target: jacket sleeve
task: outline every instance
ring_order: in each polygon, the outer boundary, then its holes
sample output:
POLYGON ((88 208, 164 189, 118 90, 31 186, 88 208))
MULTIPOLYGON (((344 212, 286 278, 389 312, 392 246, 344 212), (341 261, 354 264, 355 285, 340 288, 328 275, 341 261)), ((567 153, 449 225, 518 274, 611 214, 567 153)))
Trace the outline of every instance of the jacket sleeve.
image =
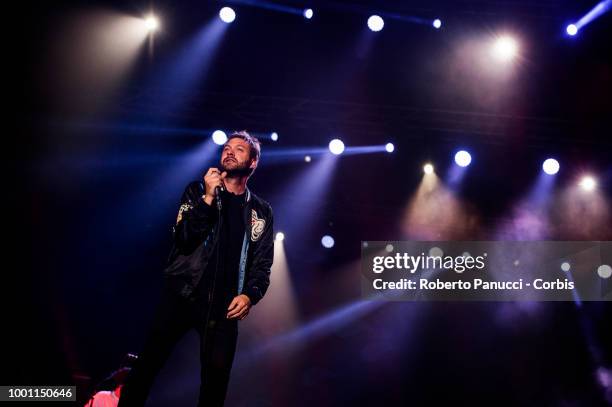
POLYGON ((250 270, 246 275, 245 285, 242 293, 247 295, 251 301, 251 304, 254 305, 262 299, 270 283, 270 273, 273 262, 274 252, 273 213, 272 215, 272 209, 268 206, 269 216, 265 230, 258 245, 254 247, 253 260, 250 270))
POLYGON ((193 182, 187 186, 182 196, 176 224, 173 229, 174 242, 176 247, 180 250, 190 250, 199 245, 211 230, 215 223, 217 218, 217 213, 215 209, 207 204, 202 198, 204 191, 202 184, 198 182, 193 182))

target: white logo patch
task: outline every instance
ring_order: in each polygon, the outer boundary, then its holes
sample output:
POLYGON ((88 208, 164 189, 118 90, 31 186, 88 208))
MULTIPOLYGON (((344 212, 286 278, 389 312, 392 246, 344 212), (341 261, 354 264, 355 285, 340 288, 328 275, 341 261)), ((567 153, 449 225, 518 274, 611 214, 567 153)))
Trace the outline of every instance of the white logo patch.
POLYGON ((182 204, 179 209, 178 216, 177 214, 177 219, 176 223, 178 224, 182 219, 182 217, 183 213, 193 208, 193 206, 189 204, 182 204))
POLYGON ((257 212, 252 208, 251 225, 251 240, 255 242, 259 240, 263 233, 265 226, 265 220, 258 217, 257 212))

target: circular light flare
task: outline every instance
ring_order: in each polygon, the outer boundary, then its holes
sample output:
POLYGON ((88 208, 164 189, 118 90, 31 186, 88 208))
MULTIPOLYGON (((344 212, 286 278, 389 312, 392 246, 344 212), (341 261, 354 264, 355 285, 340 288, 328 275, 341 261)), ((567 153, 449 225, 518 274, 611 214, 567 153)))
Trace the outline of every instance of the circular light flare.
POLYGON ((518 51, 518 45, 517 41, 513 38, 509 36, 502 36, 497 38, 493 46, 493 53, 495 57, 499 60, 504 61, 508 61, 513 59, 517 55, 518 51))
POLYGON ((455 155, 454 159, 456 164, 461 167, 465 167, 469 166, 472 160, 470 153, 464 150, 459 150, 455 155))
POLYGON ((332 236, 328 235, 326 235, 322 237, 321 242, 322 246, 329 249, 333 247, 335 245, 335 241, 332 236))
POLYGON ((570 24, 566 27, 566 31, 568 35, 573 36, 577 34, 578 33, 578 29, 576 25, 574 24, 570 24))
POLYGON ((154 15, 152 14, 144 18, 144 23, 145 27, 148 32, 153 32, 158 30, 160 25, 158 18, 154 15))
POLYGON ((597 185, 597 183, 595 179, 591 176, 586 175, 582 178, 579 184, 582 189, 589 192, 594 190, 597 185))
POLYGON ((444 255, 444 254, 443 250, 439 247, 436 246, 431 248, 430 249, 428 252, 428 256, 433 257, 438 257, 442 258, 444 255))
POLYGON ((312 158, 311 160, 311 156, 307 155, 304 157, 304 161, 308 163, 311 162, 312 158))
POLYGON ((385 145, 385 149, 388 153, 392 153, 395 149, 394 144, 392 143, 388 143, 385 145))
POLYGON ((382 30, 384 26, 384 22, 383 18, 377 15, 373 15, 368 18, 367 23, 369 29, 374 32, 378 32, 382 30))
POLYGON ((345 148, 345 146, 343 142, 339 139, 333 139, 329 144, 329 149, 331 153, 335 155, 339 155, 343 153, 345 148))
POLYGON ((547 158, 543 163, 542 168, 545 173, 549 175, 553 175, 559 172, 560 166, 559 162, 556 159, 552 158, 547 158))
POLYGON ((280 242, 284 241, 285 236, 283 232, 277 232, 275 238, 275 240, 280 242))
POLYGON ((224 22, 228 24, 233 22, 234 21, 236 17, 236 13, 235 12, 232 8, 228 7, 224 7, 220 10, 219 15, 220 19, 224 22))
POLYGON ((442 21, 439 19, 435 19, 432 24, 435 29, 440 29, 442 25, 442 21))
POLYGON ((569 262, 563 262, 560 267, 562 271, 566 272, 570 271, 571 267, 571 266, 569 262))
POLYGON ((312 9, 308 8, 303 10, 303 16, 307 19, 311 19, 314 15, 314 13, 312 9))
POLYGON ((212 138, 214 143, 218 145, 224 145, 227 141, 227 136, 225 132, 221 130, 215 130, 212 134, 212 138))
POLYGON ((434 172, 434 168, 432 164, 430 163, 428 163, 424 165, 423 170, 425 174, 432 174, 434 172))
POLYGON ((603 264, 598 267, 597 272, 598 276, 603 279, 607 279, 611 277, 612 277, 612 269, 611 265, 603 264))
POLYGON ((277 141, 279 137, 278 133, 276 132, 272 132, 270 136, 271 140, 273 141, 277 141))

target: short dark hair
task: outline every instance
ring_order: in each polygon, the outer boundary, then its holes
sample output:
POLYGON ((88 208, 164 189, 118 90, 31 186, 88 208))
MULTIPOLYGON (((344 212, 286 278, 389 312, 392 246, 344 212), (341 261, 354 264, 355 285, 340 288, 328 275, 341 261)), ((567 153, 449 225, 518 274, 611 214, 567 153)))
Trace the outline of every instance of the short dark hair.
POLYGON ((238 131, 234 132, 228 137, 228 141, 234 138, 239 138, 243 140, 249 144, 250 148, 250 158, 258 161, 260 157, 261 153, 261 148, 259 140, 255 137, 251 136, 246 130, 241 130, 243 131, 238 131))

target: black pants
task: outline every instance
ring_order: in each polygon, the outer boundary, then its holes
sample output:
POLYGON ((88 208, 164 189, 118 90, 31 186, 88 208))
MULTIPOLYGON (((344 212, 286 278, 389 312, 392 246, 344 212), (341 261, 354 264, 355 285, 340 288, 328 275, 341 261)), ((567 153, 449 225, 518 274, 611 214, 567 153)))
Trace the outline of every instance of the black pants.
POLYGON ((176 344, 191 328, 195 328, 200 336, 201 381, 198 406, 223 406, 226 394, 236 347, 237 335, 237 321, 223 318, 211 319, 207 330, 205 330, 206 308, 191 303, 166 288, 156 314, 152 329, 143 350, 128 377, 121 393, 119 407, 127 407, 144 406, 150 389, 157 374, 164 365, 176 344))

